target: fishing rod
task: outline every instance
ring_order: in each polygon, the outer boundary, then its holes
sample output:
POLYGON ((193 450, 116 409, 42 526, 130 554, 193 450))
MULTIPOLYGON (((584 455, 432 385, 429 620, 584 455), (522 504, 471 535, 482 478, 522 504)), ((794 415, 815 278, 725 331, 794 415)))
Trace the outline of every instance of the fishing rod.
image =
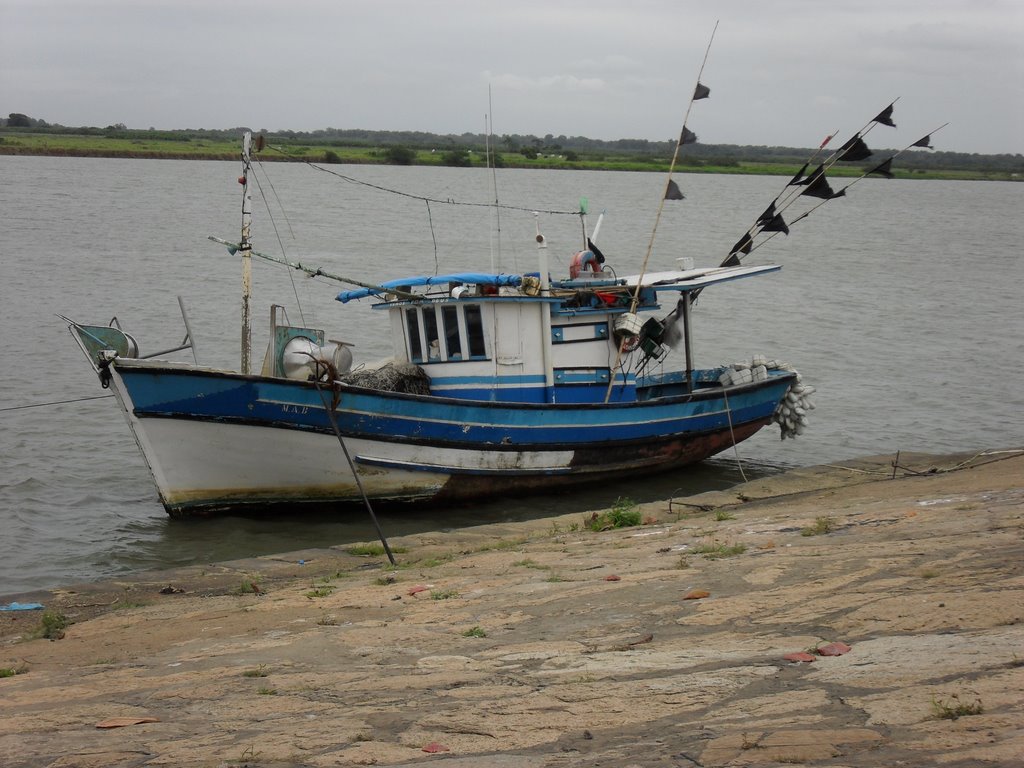
MULTIPOLYGON (((418 295, 396 288, 390 288, 331 273, 319 268, 308 267, 298 262, 293 262, 286 259, 263 253, 250 248, 248 251, 249 255, 268 261, 283 265, 305 273, 312 277, 322 277, 344 283, 369 289, 376 292, 393 294, 406 299, 415 299, 418 295)), ((242 249, 240 244, 231 242, 215 236, 208 236, 209 240, 226 246, 232 255, 242 249)))

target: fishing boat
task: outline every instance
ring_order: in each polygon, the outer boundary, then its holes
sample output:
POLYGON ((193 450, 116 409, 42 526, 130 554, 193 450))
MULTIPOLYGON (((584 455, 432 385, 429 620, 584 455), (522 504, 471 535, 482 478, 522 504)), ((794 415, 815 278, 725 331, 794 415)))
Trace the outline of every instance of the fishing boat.
MULTIPOLYGON (((398 276, 384 281, 356 280, 259 252, 250 241, 253 138, 245 134, 242 155, 242 228, 239 242, 215 239, 241 258, 243 270, 241 366, 232 371, 168 359, 192 344, 188 320, 182 345, 144 358, 134 337, 115 323, 89 326, 64 318, 104 385, 112 390, 153 475, 162 505, 172 517, 271 510, 287 514, 308 504, 383 501, 436 503, 522 493, 677 469, 724 451, 775 421, 785 438, 804 431, 813 391, 789 364, 759 356, 739 364, 696 365, 691 329, 696 299, 704 289, 779 272, 777 264, 745 265, 741 261, 765 241, 788 229, 781 215, 797 198, 818 205, 845 192, 833 192, 823 175, 832 162, 864 158, 863 129, 807 175, 808 162, 718 265, 698 268, 685 258, 671 270, 647 270, 650 247, 639 273, 619 276, 597 246, 597 227, 577 247, 552 266, 540 224, 536 227, 537 270, 518 274, 496 271, 398 276), (251 259, 266 259, 349 285, 335 297, 342 303, 370 300, 389 331, 392 349, 376 351, 379 361, 354 367, 351 342, 331 340, 322 329, 291 325, 281 307, 271 307, 269 341, 258 372, 251 362, 251 259)), ((660 205, 682 197, 670 173, 660 205)), ((684 123, 672 167, 682 145, 695 139, 684 123)), ((868 125, 891 123, 892 104, 868 125)), ((892 157, 865 173, 888 175, 892 157)), ((698 79, 694 101, 710 92, 698 79)))

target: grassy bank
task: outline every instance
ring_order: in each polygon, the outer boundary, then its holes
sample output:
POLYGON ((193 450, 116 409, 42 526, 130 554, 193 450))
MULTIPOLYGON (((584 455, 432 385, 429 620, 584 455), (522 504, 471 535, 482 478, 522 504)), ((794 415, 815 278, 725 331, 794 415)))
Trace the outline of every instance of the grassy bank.
MULTIPOLYGON (((0 155, 165 159, 234 160, 239 156, 239 142, 186 136, 178 138, 129 136, 125 137, 27 132, 0 130, 0 155)), ((604 153, 584 154, 539 154, 533 158, 517 152, 497 152, 497 167, 654 172, 667 172, 671 158, 645 155, 604 153)), ((262 161, 286 161, 351 164, 395 164, 389 147, 380 147, 284 142, 271 138, 261 156, 262 161)), ((688 159, 684 156, 676 167, 681 172, 792 176, 799 168, 799 163, 688 159)), ((465 167, 485 166, 484 154, 468 149, 410 149, 401 165, 457 165, 465 167)), ((972 171, 952 169, 903 169, 896 167, 893 171, 896 178, 962 180, 1016 180, 1016 174, 1004 171, 972 171)), ((830 176, 858 177, 864 171, 858 167, 832 167, 830 176)))

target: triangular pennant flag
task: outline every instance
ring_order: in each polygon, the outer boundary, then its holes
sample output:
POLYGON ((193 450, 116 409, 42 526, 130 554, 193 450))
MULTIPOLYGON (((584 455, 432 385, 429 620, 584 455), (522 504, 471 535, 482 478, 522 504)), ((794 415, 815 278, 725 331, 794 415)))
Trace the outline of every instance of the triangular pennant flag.
POLYGON ((775 207, 775 201, 773 201, 757 219, 755 226, 759 226, 771 221, 776 216, 775 207))
POLYGON ((695 91, 693 97, 693 101, 708 98, 710 94, 710 89, 706 86, 698 82, 696 86, 695 91))
POLYGON ((830 200, 834 198, 842 198, 846 193, 845 189, 837 193, 829 186, 825 176, 824 168, 818 165, 818 169, 808 177, 806 182, 807 188, 800 194, 813 198, 819 198, 822 200, 830 200))
POLYGON ((930 142, 931 142, 930 134, 924 137, 910 146, 915 147, 919 147, 931 149, 934 149, 930 142))
POLYGON ((753 239, 748 232, 731 248, 729 257, 723 262, 722 266, 733 266, 740 264, 740 258, 739 254, 749 254, 752 249, 753 239))
POLYGON ((696 143, 698 139, 697 135, 684 126, 682 132, 679 143, 682 145, 696 143))
POLYGON ((819 146, 819 149, 823 149, 831 140, 835 134, 831 134, 826 136, 819 146))
POLYGON ((873 121, 885 125, 896 128, 896 124, 892 121, 892 115, 895 102, 891 104, 884 110, 875 117, 873 121))
POLYGON ((824 165, 819 165, 815 171, 801 181, 797 182, 800 185, 810 185, 816 182, 819 177, 823 176, 824 172, 824 165))
POLYGON ((776 214, 774 218, 763 226, 763 231, 770 232, 776 232, 780 231, 787 235, 789 234, 789 228, 786 224, 781 215, 776 214))
POLYGON ((873 153, 859 136, 855 136, 848 141, 838 150, 841 154, 838 158, 839 161, 858 161, 870 157, 873 153))
POLYGON ((802 179, 803 175, 808 167, 809 163, 805 163, 802 168, 798 171, 788 183, 787 186, 800 184, 802 179))
POLYGON ((666 190, 664 200, 683 200, 685 198, 678 185, 674 180, 669 180, 666 190))
POLYGON ((891 170, 891 166, 893 158, 890 157, 874 168, 868 171, 867 174, 879 174, 889 179, 893 179, 894 175, 891 170))

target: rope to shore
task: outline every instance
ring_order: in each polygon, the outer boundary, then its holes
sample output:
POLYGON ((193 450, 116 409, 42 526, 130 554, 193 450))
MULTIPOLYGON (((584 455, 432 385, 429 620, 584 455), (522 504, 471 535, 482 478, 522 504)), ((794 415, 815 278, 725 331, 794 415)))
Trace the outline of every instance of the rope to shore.
MULTIPOLYGON (((951 467, 943 468, 933 468, 923 471, 914 470, 898 464, 898 459, 891 464, 893 470, 900 469, 913 475, 924 475, 939 474, 957 471, 971 464, 980 458, 991 456, 1002 456, 996 460, 1001 460, 1018 455, 1024 454, 1024 449, 1002 449, 978 452, 967 459, 951 467)), ((869 475, 889 476, 893 474, 888 470, 884 471, 878 470, 868 470, 836 464, 824 464, 823 467, 847 471, 853 473, 869 475)))
POLYGON ((0 408, 0 412, 14 411, 17 410, 66 404, 109 398, 115 396, 112 394, 100 395, 73 399, 38 403, 7 407, 0 408))
POLYGON ((748 481, 744 471, 742 461, 739 454, 734 432, 733 423, 731 416, 731 410, 728 399, 727 387, 723 387, 723 394, 729 426, 731 438, 738 468, 744 483, 748 481))

